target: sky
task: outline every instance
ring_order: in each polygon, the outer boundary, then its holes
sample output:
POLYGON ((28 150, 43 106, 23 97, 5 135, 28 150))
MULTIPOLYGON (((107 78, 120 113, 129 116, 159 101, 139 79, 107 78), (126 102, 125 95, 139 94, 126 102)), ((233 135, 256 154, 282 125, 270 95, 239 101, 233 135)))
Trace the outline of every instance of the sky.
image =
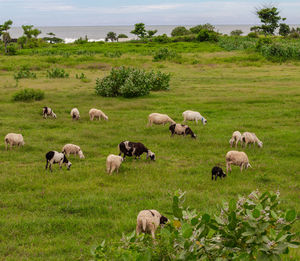
MULTIPOLYGON (((94 26, 117 25, 132 25, 139 22, 143 22, 147 25, 193 25, 206 23, 210 23, 215 25, 230 24, 256 24, 260 23, 254 13, 256 7, 260 7, 264 3, 270 3, 265 1, 249 0, 233 0, 229 1, 215 0, 135 0, 128 1, 119 0, 0 0, 0 24, 9 19, 13 20, 15 26, 19 26, 25 24, 31 24, 37 26, 94 26)), ((280 15, 287 18, 286 22, 289 24, 300 24, 300 0, 271 1, 280 11, 280 15)))

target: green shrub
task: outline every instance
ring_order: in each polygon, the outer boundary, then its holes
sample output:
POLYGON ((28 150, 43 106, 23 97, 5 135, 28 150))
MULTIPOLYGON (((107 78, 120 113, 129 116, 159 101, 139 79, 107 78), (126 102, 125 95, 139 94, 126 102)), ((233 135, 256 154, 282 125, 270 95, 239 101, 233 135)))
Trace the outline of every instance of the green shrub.
POLYGON ((191 32, 183 26, 177 26, 179 27, 175 27, 172 31, 171 34, 173 37, 176 36, 181 36, 191 34, 191 32))
POLYGON ((199 33, 196 38, 196 40, 201 42, 206 41, 216 41, 214 42, 218 41, 218 34, 216 32, 207 30, 208 29, 202 29, 199 33))
POLYGON ((263 45, 260 49, 261 54, 270 60, 282 62, 288 60, 300 60, 300 45, 293 44, 289 43, 283 44, 285 43, 275 43, 267 45, 263 45))
POLYGON ((259 50, 262 46, 271 44, 272 43, 272 39, 269 37, 261 37, 263 38, 259 38, 258 42, 256 44, 256 49, 259 50))
POLYGON ((172 42, 195 42, 196 40, 196 35, 194 34, 189 34, 191 35, 187 35, 174 37, 171 38, 172 42))
POLYGON ((250 32, 247 36, 251 38, 258 38, 258 36, 259 38, 258 33, 254 32, 250 32))
POLYGON ((96 81, 96 94, 107 97, 112 97, 121 96, 129 98, 134 97, 143 96, 149 94, 150 90, 165 90, 169 89, 169 85, 170 75, 159 72, 156 73, 152 71, 147 73, 145 70, 134 68, 119 67, 121 68, 113 68, 108 76, 101 79, 98 78, 96 81))
POLYGON ((152 38, 153 43, 154 42, 163 43, 167 43, 171 42, 171 39, 165 34, 161 35, 159 35, 152 38))
POLYGON ((68 78, 69 76, 69 74, 65 72, 65 70, 64 69, 56 68, 52 68, 51 70, 47 70, 47 77, 50 78, 68 78))
POLYGON ((17 54, 17 50, 15 45, 13 44, 8 44, 7 47, 7 55, 16 55, 17 54))
POLYGON ((37 90, 29 88, 27 88, 22 90, 21 90, 17 92, 13 95, 13 101, 27 101, 40 100, 44 99, 44 92, 41 90, 37 89, 37 90))
POLYGON ((24 78, 29 78, 36 79, 36 74, 32 72, 30 72, 30 70, 26 67, 22 67, 18 72, 14 74, 14 79, 17 80, 24 78))
POLYGON ((231 31, 230 35, 233 36, 241 36, 243 33, 243 31, 238 29, 236 30, 231 31))
POLYGON ((175 51, 170 50, 167 48, 161 48, 159 49, 155 52, 153 57, 153 61, 158 62, 156 61, 166 60, 170 60, 179 56, 175 51))
POLYGON ((289 254, 289 248, 298 248, 299 242, 294 240, 295 234, 290 232, 293 225, 297 218, 296 210, 288 210, 284 212, 278 209, 279 202, 279 193, 272 193, 266 192, 261 194, 257 191, 252 192, 247 198, 239 197, 238 201, 232 199, 229 203, 224 203, 219 215, 200 214, 195 210, 182 206, 185 198, 184 194, 179 191, 174 194, 172 208, 173 216, 169 216, 169 223, 163 227, 158 234, 155 241, 148 235, 142 234, 137 236, 134 231, 127 236, 123 234, 121 241, 108 244, 104 241, 94 250, 94 256, 96 260, 212 260, 280 260, 280 255, 289 254))
POLYGON ((257 39, 248 37, 243 37, 221 36, 223 37, 219 37, 218 45, 228 51, 236 50, 253 49, 255 48, 257 41, 257 39))

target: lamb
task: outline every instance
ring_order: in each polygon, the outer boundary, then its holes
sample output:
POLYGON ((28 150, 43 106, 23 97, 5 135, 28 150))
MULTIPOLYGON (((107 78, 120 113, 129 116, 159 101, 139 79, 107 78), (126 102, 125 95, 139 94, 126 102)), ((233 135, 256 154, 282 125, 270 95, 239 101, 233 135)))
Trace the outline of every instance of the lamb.
POLYGON ((22 134, 10 133, 9 133, 5 136, 4 141, 5 139, 5 147, 6 151, 8 148, 8 144, 10 147, 11 150, 13 146, 24 146, 25 144, 22 134))
POLYGON ((148 126, 152 126, 152 124, 161 125, 161 124, 164 125, 168 123, 173 124, 175 124, 175 121, 170 118, 167 114, 153 113, 151 113, 148 117, 148 126))
POLYGON ((243 143, 242 145, 246 147, 247 147, 248 144, 253 144, 254 147, 255 145, 256 142, 258 146, 260 148, 262 148, 263 144, 263 142, 259 140, 255 134, 256 133, 244 132, 241 139, 243 143))
POLYGON ((62 149, 62 153, 66 154, 68 156, 71 154, 77 155, 78 154, 80 158, 80 159, 84 159, 85 157, 80 147, 76 145, 72 144, 66 144, 62 149))
POLYGON ((213 181, 215 175, 215 182, 217 179, 217 177, 224 178, 226 177, 226 175, 223 171, 222 168, 215 166, 214 168, 213 166, 212 173, 212 179, 213 181))
POLYGON ((245 152, 233 151, 229 151, 226 155, 226 166, 227 174, 229 169, 230 169, 230 173, 232 171, 231 166, 231 164, 239 166, 242 173, 243 168, 246 169, 249 167, 253 168, 252 167, 249 162, 248 158, 245 152))
POLYGON ((155 239, 155 233, 160 224, 161 225, 165 224, 168 222, 168 218, 162 215, 156 210, 144 210, 140 211, 137 217, 136 234, 138 235, 142 232, 147 233, 151 233, 153 239, 155 239))
POLYGON ((100 110, 94 108, 90 109, 89 114, 91 122, 94 118, 98 118, 99 121, 101 117, 103 119, 105 120, 108 120, 108 117, 100 110))
POLYGON ((57 152, 58 151, 48 151, 50 152, 46 153, 46 171, 49 163, 49 168, 52 173, 52 164, 54 164, 58 163, 60 167, 60 169, 62 168, 62 164, 65 163, 67 167, 67 168, 69 171, 72 164, 66 157, 65 154, 57 152))
POLYGON ((238 131, 234 131, 232 135, 232 137, 229 141, 231 148, 235 142, 235 148, 237 148, 238 141, 239 142, 243 143, 242 142, 242 136, 240 132, 238 131))
POLYGON ((193 132, 188 125, 176 124, 177 123, 173 124, 169 127, 169 129, 171 132, 171 138, 174 134, 181 135, 185 135, 183 136, 190 135, 191 135, 192 138, 196 138, 196 136, 193 132))
POLYGON ((124 160, 126 156, 135 156, 136 159, 138 157, 140 160, 140 156, 144 153, 148 154, 147 155, 147 159, 149 158, 154 161, 155 161, 155 153, 154 153, 150 150, 143 144, 139 142, 122 141, 118 146, 119 150, 119 156, 121 156, 123 152, 123 158, 124 160))
POLYGON ((43 117, 46 118, 48 117, 46 116, 50 116, 56 119, 57 118, 56 115, 50 107, 43 107, 43 117))
POLYGON ((182 116, 184 117, 184 122, 188 121, 186 120, 192 121, 196 121, 196 124, 198 124, 198 120, 201 120, 203 125, 207 124, 207 120, 198 112, 189 110, 182 112, 182 116))
POLYGON ((79 120, 80 116, 79 110, 77 108, 73 108, 71 111, 71 113, 70 113, 73 120, 79 120))
POLYGON ((106 164, 106 170, 108 174, 112 174, 112 171, 113 173, 116 169, 117 174, 120 167, 122 162, 123 162, 123 158, 120 156, 112 154, 111 154, 107 157, 106 164))

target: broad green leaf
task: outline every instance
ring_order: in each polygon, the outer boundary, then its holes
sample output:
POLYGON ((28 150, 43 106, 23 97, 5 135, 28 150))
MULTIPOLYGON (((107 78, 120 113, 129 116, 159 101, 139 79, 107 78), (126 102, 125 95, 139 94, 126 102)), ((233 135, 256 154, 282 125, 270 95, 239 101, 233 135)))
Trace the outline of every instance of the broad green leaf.
POLYGON ((235 211, 236 209, 236 201, 233 199, 231 199, 229 203, 229 210, 231 211, 235 211))
POLYGON ((274 212, 276 211, 271 210, 271 216, 275 219, 279 218, 278 217, 276 213, 274 212))
POLYGON ((289 222, 291 222, 295 220, 296 216, 296 212, 293 208, 293 210, 288 210, 286 213, 285 219, 289 222))
POLYGON ((188 223, 184 223, 182 226, 182 234, 184 238, 188 238, 192 236, 192 232, 193 232, 192 228, 188 223))
POLYGON ((202 217, 201 221, 204 223, 209 223, 210 219, 210 215, 206 214, 205 213, 202 217))
POLYGON ((258 209, 254 209, 252 213, 253 217, 255 218, 259 218, 260 216, 260 211, 258 209))
POLYGON ((194 227, 195 226, 199 223, 199 219, 197 218, 193 218, 191 221, 191 223, 194 227))
POLYGON ((277 236, 276 233, 273 228, 270 228, 270 235, 272 240, 275 240, 277 236))

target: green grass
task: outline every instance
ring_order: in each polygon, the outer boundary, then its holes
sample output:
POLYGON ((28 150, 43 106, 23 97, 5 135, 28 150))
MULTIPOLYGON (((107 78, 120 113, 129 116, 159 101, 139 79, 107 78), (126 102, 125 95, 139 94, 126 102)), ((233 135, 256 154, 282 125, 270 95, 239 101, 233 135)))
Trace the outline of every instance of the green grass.
MULTIPOLYGON (((299 150, 300 76, 298 63, 273 64, 254 54, 242 52, 193 52, 192 48, 182 55, 182 62, 152 62, 152 56, 128 53, 118 58, 109 58, 100 53, 91 56, 71 55, 68 59, 57 56, 32 56, 0 57, 0 138, 11 132, 22 133, 26 143, 24 147, 5 152, 4 143, 0 143, 0 256, 5 260, 88 260, 92 258, 90 250, 104 239, 115 240, 125 233, 134 230, 137 213, 143 209, 155 208, 167 216, 171 209, 171 194, 179 188, 187 192, 187 204, 203 213, 214 213, 222 201, 236 198, 238 194, 245 195, 255 189, 281 191, 282 209, 293 208, 299 210, 299 150), (157 69, 171 73, 171 90, 164 92, 153 92, 148 96, 134 99, 116 98, 105 98, 94 95, 95 79, 107 75, 111 66, 136 66, 146 69, 157 69), (211 181, 211 169, 216 163, 225 168, 225 154, 230 148, 228 142, 234 130, 255 132, 264 143, 264 148, 245 148, 253 168, 241 173, 238 167, 233 167, 233 171, 225 180, 211 181), (166 113, 178 122, 182 122, 182 112, 188 109, 200 111, 209 123, 205 126, 190 121, 190 126, 197 135, 197 140, 179 136, 171 138, 167 126, 146 127, 148 114, 155 112, 166 113), (129 158, 122 164, 119 174, 108 176, 105 172, 105 158, 110 153, 118 154, 117 146, 122 140, 141 141, 157 154, 157 162, 146 161, 145 155, 138 161, 129 158), (86 157, 83 161, 71 155, 72 171, 60 170, 55 165, 53 173, 45 171, 45 153, 50 150, 59 150, 67 143, 73 143, 81 146, 86 157), (18 84, 23 88, 42 89, 45 93, 45 100, 28 103, 12 102, 10 97, 21 87, 15 87, 14 72, 24 63, 37 73, 37 79, 21 79, 18 84), (69 79, 46 79, 47 68, 63 67, 70 75, 69 79), (102 110, 109 116, 109 121, 89 122, 88 111, 94 107, 102 110), (50 106, 57 115, 57 120, 43 119, 41 114, 43 106, 50 106), (76 106, 81 114, 81 120, 73 122, 69 111, 76 106), (83 72, 91 82, 85 83, 77 80, 75 75, 83 72), (197 64, 191 64, 197 58, 197 64)), ((300 250, 294 250, 288 256, 297 260, 300 256, 300 250)), ((183 48, 179 42, 174 48, 183 48)), ((298 222, 294 231, 300 231, 298 222)))

